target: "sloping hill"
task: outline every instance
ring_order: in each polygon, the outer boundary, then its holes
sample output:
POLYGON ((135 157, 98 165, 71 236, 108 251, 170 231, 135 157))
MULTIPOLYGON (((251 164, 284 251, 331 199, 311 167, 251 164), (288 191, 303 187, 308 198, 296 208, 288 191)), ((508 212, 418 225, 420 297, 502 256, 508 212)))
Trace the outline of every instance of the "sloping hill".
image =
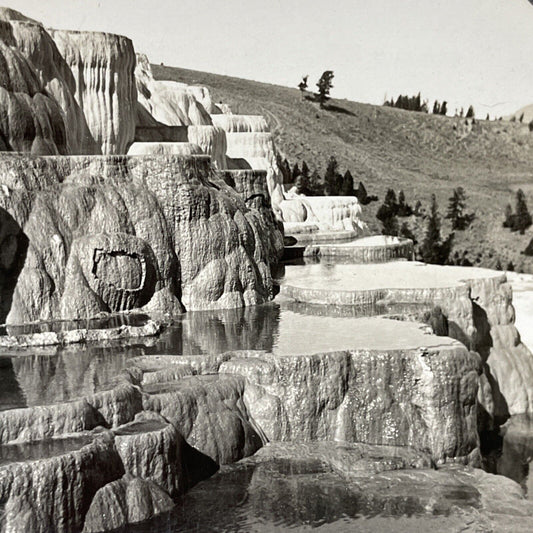
POLYGON ((521 108, 511 115, 507 117, 509 120, 515 117, 517 121, 523 113, 523 123, 528 124, 532 119, 533 121, 533 104, 531 104, 521 108))
MULTIPOLYGON (((523 188, 533 213, 533 137, 526 124, 481 120, 467 126, 464 119, 430 115, 342 100, 330 100, 328 109, 323 110, 314 102, 304 99, 299 90, 230 77, 170 67, 153 65, 155 78, 181 81, 190 84, 200 84, 209 87, 215 102, 222 101, 230 105, 235 114, 265 114, 275 136, 277 147, 291 163, 306 161, 312 170, 315 166, 324 171, 329 155, 335 155, 342 171, 349 168, 355 179, 363 181, 369 193, 378 195, 382 201, 387 188, 404 189, 408 203, 414 205, 419 198, 426 205, 432 193, 436 193, 442 215, 454 187, 463 186, 467 195, 468 208, 476 213, 476 219, 469 230, 456 233, 455 247, 461 254, 466 251, 471 262, 494 267, 498 257, 504 268, 510 260, 520 269, 533 272, 533 260, 520 254, 533 236, 533 227, 522 236, 502 228, 505 205, 510 202, 514 207, 516 189, 523 188)), ((373 229, 379 231, 380 226, 375 218, 376 202, 366 212, 365 217, 373 229)))

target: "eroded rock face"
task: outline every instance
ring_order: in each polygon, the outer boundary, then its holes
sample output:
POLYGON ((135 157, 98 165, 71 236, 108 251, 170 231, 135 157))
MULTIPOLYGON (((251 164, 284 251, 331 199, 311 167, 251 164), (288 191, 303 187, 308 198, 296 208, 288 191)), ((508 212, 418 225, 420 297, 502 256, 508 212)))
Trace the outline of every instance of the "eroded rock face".
POLYGON ((143 387, 145 394, 143 402, 144 409, 159 413, 173 423, 189 443, 201 452, 221 464, 234 462, 253 453, 262 446, 262 439, 257 429, 250 420, 243 400, 244 390, 244 379, 238 376, 203 376, 186 378, 173 383, 156 383, 148 384, 143 387))
MULTIPOLYGON (((40 24, 32 21, 9 18, 10 29, 14 45, 28 61, 47 94, 60 106, 64 123, 66 151, 59 150, 59 153, 84 153, 83 148, 89 141, 91 134, 87 126, 87 121, 83 111, 76 99, 76 81, 71 70, 50 35, 40 24)), ((39 151, 34 153, 43 155, 47 152, 39 151)))
POLYGON ((238 374, 247 377, 244 398, 248 411, 270 441, 302 441, 333 440, 414 447, 428 452, 435 461, 457 460, 476 463, 478 459, 478 440, 476 418, 476 402, 478 375, 481 370, 478 356, 458 346, 449 348, 405 351, 374 351, 342 352, 304 356, 273 356, 269 355, 226 361, 220 367, 220 373, 238 374))
MULTIPOLYGON (((30 60, 31 52, 27 48, 39 47, 45 39, 45 32, 41 26, 27 22, 12 22, 0 19, 0 108, 2 140, 0 144, 0 151, 13 151, 49 155, 69 153, 67 132, 60 105, 56 99, 48 92, 47 81, 39 76, 30 60), (24 47, 19 45, 25 43, 24 47)), ((56 47, 50 47, 51 57, 47 58, 52 61, 56 47)), ((42 54, 46 53, 46 47, 41 47, 42 54)))
POLYGON ((236 190, 249 208, 257 210, 261 216, 265 227, 265 231, 270 240, 270 249, 272 250, 269 254, 281 258, 284 248, 283 235, 279 228, 282 226, 275 218, 273 210, 269 191, 266 171, 248 170, 228 170, 220 174, 227 184, 236 190))
POLYGON ((132 524, 146 520, 173 508, 174 502, 168 494, 153 482, 128 475, 126 475, 120 479, 112 482, 99 489, 95 496, 87 513, 84 524, 83 533, 96 533, 115 530, 128 524, 132 524))
POLYGON ((43 159, 34 160, 12 156, 1 160, 1 179, 9 188, 0 195, 0 215, 7 223, 2 225, 2 265, 5 275, 2 281, 2 314, 0 322, 16 323, 57 318, 86 318, 102 312, 126 311, 146 306, 152 311, 179 312, 183 305, 188 309, 225 308, 261 303, 272 297, 272 283, 269 265, 277 261, 279 252, 272 244, 272 235, 257 211, 248 209, 235 192, 220 181, 210 181, 211 171, 208 158, 169 156, 43 159))
POLYGON ((0 411, 0 443, 5 444, 15 442, 28 442, 48 439, 65 434, 91 430, 99 426, 116 427, 129 422, 133 420, 136 414, 142 410, 142 398, 139 389, 128 382, 121 382, 115 387, 64 403, 61 403, 0 411))
POLYGON ((126 37, 107 33, 50 30, 50 34, 62 56, 71 70, 75 83, 75 97, 84 114, 91 137, 80 139, 80 154, 125 154, 127 147, 134 139, 136 117, 135 108, 137 97, 134 75, 136 59, 132 41, 126 37))
MULTIPOLYGON (((4 502, 4 528, 6 532, 32 531, 45 533, 50 531, 67 532, 81 530, 86 513, 96 492, 108 483, 117 479, 124 473, 122 464, 114 446, 112 436, 105 432, 88 440, 88 436, 74 436, 65 442, 47 442, 46 446, 49 456, 42 455, 43 450, 39 450, 40 456, 32 457, 28 446, 21 452, 21 458, 0 466, 0 501, 4 502)), ((0 453, 13 455, 12 445, 0 447, 0 453)))
POLYGON ((0 88, 0 101, 4 107, 2 115, 5 119, 1 126, 4 141, 0 147, 1 151, 12 151, 43 155, 68 154, 105 154, 124 153, 134 137, 136 116, 135 104, 137 99, 134 76, 135 55, 131 41, 125 37, 105 33, 45 30, 42 25, 10 10, 3 10, 0 23, 0 52, 2 56, 1 70, 3 81, 0 88))
POLYGON ((281 288, 282 294, 300 301, 316 304, 338 304, 354 306, 374 305, 378 303, 410 303, 438 305, 447 319, 449 335, 481 355, 484 372, 480 384, 480 403, 483 415, 488 415, 488 421, 502 422, 510 415, 531 412, 533 393, 533 355, 520 340, 519 334, 514 325, 511 288, 503 273, 482 269, 428 265, 412 262, 395 262, 381 265, 338 265, 328 269, 315 265, 297 266, 287 278, 281 288))

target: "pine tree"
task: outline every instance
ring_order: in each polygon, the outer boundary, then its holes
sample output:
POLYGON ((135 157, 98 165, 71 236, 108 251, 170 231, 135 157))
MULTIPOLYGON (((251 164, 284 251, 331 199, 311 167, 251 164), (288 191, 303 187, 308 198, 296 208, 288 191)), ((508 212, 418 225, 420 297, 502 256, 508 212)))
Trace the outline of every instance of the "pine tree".
POLYGON ((438 101, 436 99, 433 106, 433 110, 432 113, 435 114, 440 114, 441 108, 441 107, 438 101))
POLYGON ((397 216, 402 217, 407 217, 412 215, 413 211, 411 207, 406 203, 404 191, 402 189, 399 194, 398 199, 397 216))
POLYGON ((467 111, 466 118, 473 118, 475 117, 475 113, 474 109, 472 105, 470 105, 467 111))
POLYGON ((417 243, 417 240, 414 234, 410 228, 407 222, 403 222, 399 232, 399 236, 412 240, 414 245, 418 244, 417 243))
POLYGON ((323 72, 322 76, 316 84, 318 88, 317 98, 320 104, 320 107, 323 108, 325 103, 330 97, 330 91, 333 87, 332 81, 334 74, 332 70, 328 70, 323 72))
POLYGON ((361 205, 368 205, 366 204, 370 202, 367 202, 368 194, 364 185, 360 180, 357 191, 356 190, 355 195, 361 205))
POLYGON ((302 164, 302 168, 298 175, 295 183, 296 189, 298 194, 303 194, 307 196, 312 195, 310 178, 309 173, 309 169, 305 161, 302 164))
POLYGON ((308 87, 308 75, 307 75, 303 77, 301 82, 298 85, 299 90, 303 93, 302 94, 305 92, 308 87))
POLYGON ((438 207, 435 195, 433 193, 431 201, 430 212, 428 219, 425 236, 419 251, 423 261, 427 263, 438 264, 444 264, 447 262, 451 249, 453 238, 453 233, 444 241, 442 241, 440 229, 441 229, 441 224, 438 212, 438 207))
POLYGON ((339 196, 351 196, 355 195, 353 177, 348 169, 343 176, 341 186, 339 192, 339 196))
POLYGON ((471 217, 465 214, 464 210, 466 197, 462 187, 455 188, 452 195, 449 199, 449 203, 446 218, 452 221, 452 230, 464 230, 468 225, 471 217))
POLYGON ((278 153, 276 156, 277 165, 282 175, 283 179, 283 184, 287 184, 292 183, 292 173, 289 165, 287 159, 282 159, 281 155, 278 153))
POLYGON ((329 196, 334 196, 338 194, 338 177, 337 179, 338 171, 337 173, 338 164, 336 158, 332 155, 329 160, 324 178, 324 186, 325 194, 329 196))
POLYGON ((397 217, 393 216, 382 221, 383 228, 382 229, 382 235, 398 236, 399 231, 398 226, 398 222, 397 217))
POLYGON ((417 111, 421 111, 422 107, 421 97, 421 93, 419 92, 414 101, 414 110, 417 111))
POLYGON ((444 101, 441 106, 440 113, 442 115, 446 115, 447 113, 447 103, 448 102, 444 101))
POLYGON ((398 235, 398 220, 397 222, 398 204, 395 192, 393 189, 388 189, 384 202, 379 208, 375 217, 382 222, 383 228, 382 233, 386 235, 398 235))
POLYGON ((516 197, 516 211, 515 220, 516 220, 514 229, 520 232, 520 234, 524 234, 525 230, 532 224, 532 219, 527 207, 524 192, 520 189, 518 189, 516 197))
POLYGON ((304 160, 302 163, 301 174, 306 176, 309 177, 310 175, 310 171, 308 166, 306 162, 304 160))

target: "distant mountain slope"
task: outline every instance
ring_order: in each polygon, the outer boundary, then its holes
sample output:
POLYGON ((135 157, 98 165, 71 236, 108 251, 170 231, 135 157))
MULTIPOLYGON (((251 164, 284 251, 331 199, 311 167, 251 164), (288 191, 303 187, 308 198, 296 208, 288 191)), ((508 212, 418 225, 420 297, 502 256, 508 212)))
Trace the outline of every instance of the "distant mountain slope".
MULTIPOLYGON (((408 202, 414 205, 418 199, 427 204, 432 193, 436 193, 442 215, 446 212, 447 201, 454 187, 463 186, 468 196, 468 208, 477 214, 470 231, 456 233, 456 250, 467 252, 472 263, 481 254, 477 263, 493 267, 498 257, 505 268, 509 260, 526 271, 533 271, 533 260, 520 254, 533 236, 533 227, 521 236, 502 228, 505 205, 510 202, 514 207, 514 193, 520 186, 525 192, 533 214, 533 135, 529 131, 526 120, 523 124, 500 121, 477 121, 472 125, 466 125, 464 119, 430 115, 343 100, 331 99, 329 109, 323 110, 315 103, 303 98, 299 90, 225 76, 163 66, 153 65, 154 76, 158 79, 170 79, 209 87, 215 102, 222 101, 230 105, 235 114, 265 114, 275 137, 277 147, 292 163, 306 161, 312 169, 317 166, 322 172, 330 155, 335 155, 342 171, 349 167, 355 179, 363 181, 369 193, 378 194, 382 200, 387 188, 404 189, 408 202)), ((374 202, 364 217, 377 232, 380 227, 374 216, 377 206, 374 202)))
POLYGON ((516 117, 517 121, 524 112, 523 123, 528 124, 532 119, 533 121, 533 104, 530 104, 518 110, 507 118, 509 121, 512 117, 516 117))

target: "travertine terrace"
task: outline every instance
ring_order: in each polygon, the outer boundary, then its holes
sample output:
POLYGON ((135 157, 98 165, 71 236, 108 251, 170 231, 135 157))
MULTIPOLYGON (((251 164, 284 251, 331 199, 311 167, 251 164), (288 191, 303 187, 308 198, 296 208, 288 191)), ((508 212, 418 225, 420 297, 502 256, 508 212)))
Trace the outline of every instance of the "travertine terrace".
MULTIPOLYGON (((12 10, 0 10, 0 326, 0 530, 8 532, 101 532, 168 515, 179 531, 189 511, 197 514, 193 494, 199 481, 249 473, 251 500, 268 501, 260 496, 265 464, 313 464, 326 481, 371 509, 393 507, 415 530, 434 513, 443 531, 467 522, 479 530, 526 530, 533 515, 533 504, 522 499, 519 485, 480 471, 480 434, 513 415, 533 412, 533 357, 515 329, 511 290, 504 274, 486 270, 423 265, 412 261, 412 241, 365 236, 356 197, 309 198, 283 192, 272 135, 264 117, 232 114, 225 104, 214 103, 207 88, 153 79, 148 58, 137 53, 128 37, 99 33, 50 30, 12 10), (284 251, 284 233, 294 236, 293 256, 299 264, 278 265, 284 251), (399 493, 410 493, 408 502, 399 500, 399 493)), ((299 484, 278 488, 288 501, 298 500, 299 484)), ((282 483, 291 472, 268 477, 266 484, 282 483)))

